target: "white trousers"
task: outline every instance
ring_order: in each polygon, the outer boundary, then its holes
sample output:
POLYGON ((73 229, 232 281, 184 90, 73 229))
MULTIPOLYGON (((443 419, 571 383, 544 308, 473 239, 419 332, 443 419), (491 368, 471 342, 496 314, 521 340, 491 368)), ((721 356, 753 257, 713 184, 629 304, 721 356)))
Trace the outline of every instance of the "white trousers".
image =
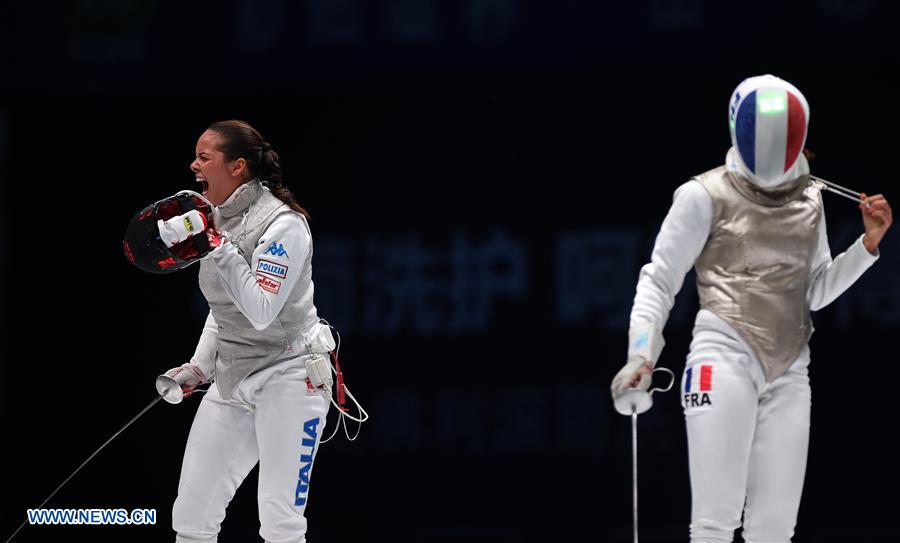
POLYGON ((687 428, 692 499, 691 542, 731 542, 743 516, 743 538, 748 543, 768 543, 789 542, 794 532, 805 473, 809 438, 811 395, 808 375, 809 351, 807 346, 787 372, 771 383, 766 383, 762 368, 745 343, 738 338, 715 330, 695 329, 682 383, 682 398, 687 428))
POLYGON ((235 392, 231 400, 224 401, 214 383, 205 395, 195 416, 186 447, 176 501, 173 507, 173 527, 177 534, 176 542, 215 543, 228 505, 238 487, 254 466, 259 462, 258 502, 261 537, 271 543, 304 543, 307 524, 303 513, 308 497, 312 464, 323 432, 330 403, 323 393, 308 388, 306 381, 305 356, 263 370, 246 378, 235 392))

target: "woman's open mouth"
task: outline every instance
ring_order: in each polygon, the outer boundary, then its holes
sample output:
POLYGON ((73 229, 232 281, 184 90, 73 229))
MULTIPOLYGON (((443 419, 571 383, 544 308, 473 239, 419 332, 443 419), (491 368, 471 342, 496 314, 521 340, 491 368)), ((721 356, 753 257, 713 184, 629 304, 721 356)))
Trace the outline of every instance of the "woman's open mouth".
POLYGON ((201 194, 205 196, 207 196, 209 185, 208 187, 208 182, 207 180, 203 178, 197 177, 195 181, 201 184, 201 194))

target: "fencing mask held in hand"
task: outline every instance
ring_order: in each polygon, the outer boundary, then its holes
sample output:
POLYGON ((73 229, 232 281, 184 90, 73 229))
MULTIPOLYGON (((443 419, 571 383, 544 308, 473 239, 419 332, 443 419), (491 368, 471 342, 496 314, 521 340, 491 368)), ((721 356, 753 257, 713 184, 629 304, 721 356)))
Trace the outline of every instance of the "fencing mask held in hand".
POLYGON ((123 244, 123 250, 129 261, 142 270, 158 274, 165 274, 180 270, 200 260, 212 250, 207 237, 207 230, 215 225, 215 208, 211 202, 202 195, 192 191, 181 191, 172 196, 158 201, 144 208, 131 219, 125 233, 123 244))

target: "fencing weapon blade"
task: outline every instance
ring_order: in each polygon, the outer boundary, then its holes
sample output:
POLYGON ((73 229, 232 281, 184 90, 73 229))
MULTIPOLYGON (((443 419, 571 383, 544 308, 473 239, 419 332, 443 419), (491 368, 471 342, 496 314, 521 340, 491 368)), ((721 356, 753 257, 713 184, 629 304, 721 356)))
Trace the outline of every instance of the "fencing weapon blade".
POLYGON ((675 380, 674 373, 669 369, 660 367, 654 369, 652 373, 659 371, 669 374, 670 380, 668 386, 661 388, 652 388, 648 390, 632 389, 627 390, 614 400, 614 407, 620 414, 630 415, 632 424, 632 441, 633 517, 633 533, 634 543, 638 543, 638 476, 637 421, 638 415, 647 411, 653 406, 652 394, 656 392, 666 392, 673 387, 675 380))
POLYGON ((633 527, 634 543, 638 543, 638 474, 637 435, 637 420, 638 414, 635 406, 633 407, 631 416, 632 422, 632 460, 633 468, 632 472, 633 482, 633 527))
MULTIPOLYGON (((153 400, 98 448, 55 489, 36 509, 42 509, 45 504, 70 480, 92 459, 105 447, 134 422, 150 409, 164 397, 160 395, 153 400)), ((6 543, 10 543, 17 534, 28 522, 26 518, 6 541, 6 543)))

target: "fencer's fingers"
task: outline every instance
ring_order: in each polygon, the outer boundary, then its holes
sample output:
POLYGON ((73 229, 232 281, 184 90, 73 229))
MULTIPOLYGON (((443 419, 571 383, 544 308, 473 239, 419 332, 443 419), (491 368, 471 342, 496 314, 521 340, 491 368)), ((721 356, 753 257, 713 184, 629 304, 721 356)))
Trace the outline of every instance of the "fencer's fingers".
POLYGON ((873 216, 886 215, 888 214, 888 210, 886 208, 882 207, 873 207, 872 209, 868 210, 868 213, 873 216))
POLYGON ((889 209, 890 207, 886 200, 881 199, 883 200, 879 200, 871 201, 870 204, 871 208, 874 209, 889 209))
POLYGON ((877 202, 886 201, 885 197, 881 194, 876 194, 878 195, 868 196, 869 197, 864 196, 862 197, 864 205, 871 207, 877 202))
POLYGON ((889 216, 887 217, 892 217, 892 210, 889 204, 886 200, 881 200, 872 204, 872 208, 877 210, 881 210, 885 212, 889 216))
POLYGON ((890 214, 891 212, 891 207, 884 202, 875 202, 872 206, 872 212, 879 211, 890 214))
POLYGON ((865 203, 867 204, 860 204, 860 209, 867 215, 872 215, 876 210, 880 208, 877 203, 873 204, 865 203))
POLYGON ((884 223, 888 223, 891 220, 889 216, 885 211, 882 211, 878 210, 880 211, 875 211, 871 213, 872 216, 876 218, 881 219, 884 223))
POLYGON ((861 192, 858 197, 859 199, 859 209, 863 209, 870 207, 869 201, 869 197, 865 192, 861 192))

